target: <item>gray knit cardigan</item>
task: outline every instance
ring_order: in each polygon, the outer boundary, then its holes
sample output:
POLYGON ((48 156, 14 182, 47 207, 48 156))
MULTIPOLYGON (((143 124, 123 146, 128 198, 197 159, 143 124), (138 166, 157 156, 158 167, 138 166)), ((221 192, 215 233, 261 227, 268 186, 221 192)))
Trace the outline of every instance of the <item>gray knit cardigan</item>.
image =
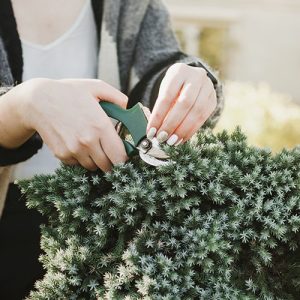
MULTIPOLYGON (((168 13, 161 0, 104 0, 102 12, 100 40, 98 67, 98 78, 105 81, 129 95, 129 100, 140 101, 145 105, 152 108, 154 104, 160 82, 167 68, 177 62, 182 62, 193 66, 204 67, 209 73, 217 92, 218 104, 215 111, 208 121, 209 126, 213 126, 219 115, 223 105, 221 87, 218 81, 206 65, 197 58, 182 53, 171 27, 168 13)), ((0 35, 0 96, 7 92, 11 86, 16 84, 11 64, 12 59, 8 59, 8 53, 5 47, 5 41, 0 35)), ((13 165, 1 165, 0 170, 0 217, 2 212, 13 165)))

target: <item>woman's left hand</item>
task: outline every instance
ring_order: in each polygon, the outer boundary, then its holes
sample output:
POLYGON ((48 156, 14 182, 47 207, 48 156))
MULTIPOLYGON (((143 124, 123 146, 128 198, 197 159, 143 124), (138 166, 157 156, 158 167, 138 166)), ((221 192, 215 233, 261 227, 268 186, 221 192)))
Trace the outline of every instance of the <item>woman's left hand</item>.
POLYGON ((196 67, 192 67, 182 63, 176 63, 168 69, 160 87, 159 94, 148 123, 147 131, 149 139, 156 136, 161 143, 166 141, 170 145, 178 145, 187 141, 194 135, 214 111, 217 104, 217 99, 215 90, 211 79, 207 76, 207 72, 204 68, 196 67))

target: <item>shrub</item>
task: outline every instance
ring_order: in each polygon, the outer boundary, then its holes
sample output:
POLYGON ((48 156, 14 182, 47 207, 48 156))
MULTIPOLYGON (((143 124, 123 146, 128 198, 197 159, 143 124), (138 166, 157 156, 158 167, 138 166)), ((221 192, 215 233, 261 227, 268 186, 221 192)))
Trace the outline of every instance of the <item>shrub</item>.
POLYGON ((215 135, 208 131, 203 131, 191 142, 178 147, 166 148, 174 163, 156 168, 147 165, 137 158, 128 163, 115 167, 111 173, 89 172, 79 167, 62 166, 55 175, 37 176, 31 181, 19 183, 28 198, 28 207, 37 209, 50 219, 42 228, 42 248, 45 252, 41 260, 47 272, 44 279, 36 283, 36 291, 31 292, 30 299, 286 299, 299 299, 300 287, 300 149, 285 150, 273 156, 268 150, 249 147, 245 137, 238 129, 230 135, 225 132, 215 135))

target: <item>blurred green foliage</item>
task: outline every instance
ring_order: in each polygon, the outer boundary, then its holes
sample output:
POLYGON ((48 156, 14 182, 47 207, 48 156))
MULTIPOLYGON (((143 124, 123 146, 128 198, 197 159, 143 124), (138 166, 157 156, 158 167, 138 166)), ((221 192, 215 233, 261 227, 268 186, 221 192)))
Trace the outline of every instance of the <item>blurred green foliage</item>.
MULTIPOLYGON (((203 61, 204 61, 215 70, 218 70, 221 78, 225 78, 226 74, 226 54, 229 49, 230 45, 230 41, 226 37, 226 30, 222 29, 212 28, 203 28, 201 31, 201 37, 199 40, 199 55, 203 61)), ((182 48, 186 51, 186 46, 184 37, 183 33, 177 29, 176 34, 182 48)))
POLYGON ((256 85, 248 83, 232 82, 228 82, 224 84, 225 104, 225 108, 222 116, 217 126, 216 131, 220 131, 224 129, 231 131, 238 125, 240 126, 247 136, 250 143, 257 146, 270 148, 275 152, 279 151, 284 148, 292 148, 300 144, 300 106, 294 102, 289 96, 273 92, 269 86, 263 83, 256 85))
POLYGON ((229 46, 225 38, 226 32, 222 29, 208 28, 204 28, 201 34, 200 45, 199 54, 200 52, 200 57, 204 59, 212 68, 219 71, 219 74, 223 79, 226 75, 226 62, 225 57, 229 46))

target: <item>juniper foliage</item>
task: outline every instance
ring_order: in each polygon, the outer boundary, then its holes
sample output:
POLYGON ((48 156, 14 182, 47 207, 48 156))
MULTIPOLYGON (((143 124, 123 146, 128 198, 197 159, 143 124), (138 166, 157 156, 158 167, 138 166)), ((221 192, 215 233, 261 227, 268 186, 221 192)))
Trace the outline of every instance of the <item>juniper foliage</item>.
POLYGON ((300 149, 285 150, 275 156, 269 151, 248 146, 245 136, 238 129, 231 135, 224 132, 215 136, 209 131, 201 132, 193 142, 174 148, 165 148, 175 163, 157 168, 147 165, 137 158, 126 164, 115 167, 112 173, 89 172, 79 167, 62 166, 53 176, 37 176, 32 181, 20 183, 28 198, 28 207, 37 209, 49 218, 49 222, 42 227, 42 249, 46 252, 40 258, 47 272, 44 279, 36 283, 36 291, 32 291, 30 299, 191 299, 299 299, 300 289, 300 149))

